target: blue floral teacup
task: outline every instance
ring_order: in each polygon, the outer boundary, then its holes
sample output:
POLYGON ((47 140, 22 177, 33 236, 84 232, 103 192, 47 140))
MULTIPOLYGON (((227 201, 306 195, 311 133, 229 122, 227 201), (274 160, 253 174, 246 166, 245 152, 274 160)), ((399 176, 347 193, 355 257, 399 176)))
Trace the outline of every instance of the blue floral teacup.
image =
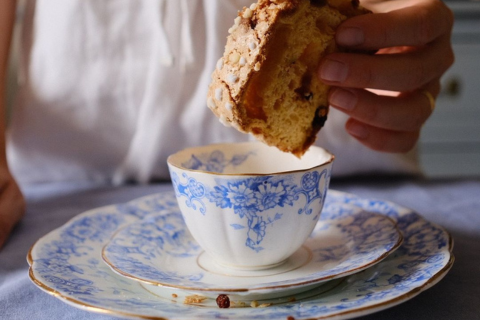
POLYGON ((311 233, 320 216, 328 188, 334 156, 321 148, 313 147, 300 159, 292 155, 258 142, 248 142, 233 144, 220 144, 186 149, 170 156, 168 162, 170 172, 178 203, 189 231, 197 242, 214 261, 222 266, 237 269, 257 270, 269 268, 279 265, 300 248, 311 233))

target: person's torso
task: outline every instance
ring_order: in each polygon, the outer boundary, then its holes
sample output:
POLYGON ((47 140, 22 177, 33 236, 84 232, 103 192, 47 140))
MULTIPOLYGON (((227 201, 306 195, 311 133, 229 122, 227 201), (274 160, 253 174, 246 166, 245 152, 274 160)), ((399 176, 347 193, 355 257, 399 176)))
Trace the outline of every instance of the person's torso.
POLYGON ((14 109, 10 135, 9 156, 13 171, 20 180, 31 182, 55 180, 145 181, 167 177, 166 156, 184 147, 222 141, 244 140, 248 138, 232 129, 226 130, 206 107, 206 94, 211 72, 223 51, 228 28, 232 25, 238 9, 250 2, 242 0, 150 0, 141 1, 120 0, 39 0, 27 2, 23 35, 22 80, 17 104, 14 109))
MULTIPOLYGON (((217 61, 222 56, 229 28, 241 7, 250 5, 251 0, 35 0, 26 0, 19 92, 9 131, 8 151, 9 165, 20 184, 54 181, 87 181, 102 182, 146 181, 168 178, 166 157, 182 148, 209 143, 248 140, 249 136, 223 126, 206 106, 207 88, 217 61)), ((411 158, 370 151, 346 133, 344 126, 347 116, 332 109, 325 127, 321 131, 317 144, 336 154, 335 172, 342 174, 376 171, 392 171, 415 172, 418 168, 411 158)))

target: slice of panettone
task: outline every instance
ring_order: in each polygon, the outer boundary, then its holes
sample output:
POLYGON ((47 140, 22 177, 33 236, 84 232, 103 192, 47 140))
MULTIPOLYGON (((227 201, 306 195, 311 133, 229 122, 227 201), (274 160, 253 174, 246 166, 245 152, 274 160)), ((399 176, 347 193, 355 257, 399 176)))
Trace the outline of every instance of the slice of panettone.
POLYGON ((327 118, 328 110, 327 98, 329 87, 318 80, 317 71, 322 56, 339 50, 335 42, 335 29, 349 17, 370 12, 359 6, 358 0, 260 0, 247 8, 242 9, 229 33, 224 55, 218 62, 215 70, 212 75, 212 82, 209 88, 207 104, 224 125, 234 127, 240 131, 253 134, 258 140, 301 157, 314 142, 317 134, 323 126, 327 118))

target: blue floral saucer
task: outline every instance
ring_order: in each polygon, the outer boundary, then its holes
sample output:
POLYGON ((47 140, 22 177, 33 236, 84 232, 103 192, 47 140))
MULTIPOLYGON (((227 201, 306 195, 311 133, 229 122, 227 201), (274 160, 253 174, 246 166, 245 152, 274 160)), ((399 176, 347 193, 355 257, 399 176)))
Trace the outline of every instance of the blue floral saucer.
POLYGON ((340 216, 325 214, 317 224, 311 236, 302 247, 281 265, 270 269, 254 271, 227 269, 216 264, 197 244, 189 232, 179 210, 151 214, 116 233, 104 248, 102 256, 105 262, 115 271, 121 275, 152 285, 181 289, 211 297, 215 297, 223 293, 235 294, 235 299, 259 300, 267 298, 261 295, 268 294, 268 298, 291 295, 310 288, 323 282, 359 272, 384 259, 401 245, 403 237, 396 227, 396 223, 385 215, 369 212, 351 205, 344 205, 346 213, 340 216))
POLYGON ((228 309, 219 309, 208 298, 188 299, 183 290, 151 286, 120 276, 111 270, 102 260, 102 250, 112 236, 130 224, 139 222, 149 216, 172 215, 178 209, 173 192, 162 193, 138 199, 129 203, 98 208, 84 213, 38 240, 29 252, 30 278, 40 288, 68 304, 86 310, 132 318, 165 319, 209 319, 213 318, 232 319, 285 319, 290 316, 296 319, 334 318, 339 319, 353 318, 371 313, 396 305, 409 299, 434 285, 444 277, 453 264, 454 258, 452 254, 453 240, 444 229, 424 219, 416 213, 389 202, 370 200, 330 190, 321 219, 328 220, 341 219, 352 215, 355 206, 369 212, 381 213, 395 220, 405 239, 401 247, 384 260, 361 272, 322 285, 307 297, 300 294, 289 299, 266 305, 262 309, 258 305, 246 306, 237 303, 228 309), (154 292, 153 287, 159 290, 154 292))

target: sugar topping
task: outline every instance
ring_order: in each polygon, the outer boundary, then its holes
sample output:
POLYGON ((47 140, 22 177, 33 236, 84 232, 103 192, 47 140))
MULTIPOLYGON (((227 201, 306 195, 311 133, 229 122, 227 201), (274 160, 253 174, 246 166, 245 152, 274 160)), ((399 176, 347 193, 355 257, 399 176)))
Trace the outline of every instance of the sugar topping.
POLYGON ((230 34, 234 32, 238 27, 239 26, 241 21, 241 17, 239 16, 237 16, 234 20, 234 24, 228 31, 230 34))
POLYGON ((239 79, 240 78, 236 75, 231 73, 227 75, 227 81, 230 83, 236 83, 239 79))
POLYGON ((220 58, 217 62, 216 67, 218 71, 221 71, 222 70, 224 65, 224 61, 223 58, 220 58))
POLYGON ((229 57, 229 61, 234 64, 238 63, 241 57, 237 52, 233 52, 229 57))
POLYGON ((212 110, 216 109, 216 105, 213 99, 214 98, 209 97, 207 101, 207 107, 212 110))
POLYGON ((215 99, 219 101, 221 101, 223 96, 223 88, 217 88, 215 91, 215 99))
POLYGON ((243 18, 248 19, 252 18, 253 14, 253 12, 250 8, 246 8, 244 12, 243 13, 243 18))
POLYGON ((222 114, 219 118, 220 123, 221 123, 226 127, 231 127, 231 125, 228 121, 226 117, 223 115, 222 114))

